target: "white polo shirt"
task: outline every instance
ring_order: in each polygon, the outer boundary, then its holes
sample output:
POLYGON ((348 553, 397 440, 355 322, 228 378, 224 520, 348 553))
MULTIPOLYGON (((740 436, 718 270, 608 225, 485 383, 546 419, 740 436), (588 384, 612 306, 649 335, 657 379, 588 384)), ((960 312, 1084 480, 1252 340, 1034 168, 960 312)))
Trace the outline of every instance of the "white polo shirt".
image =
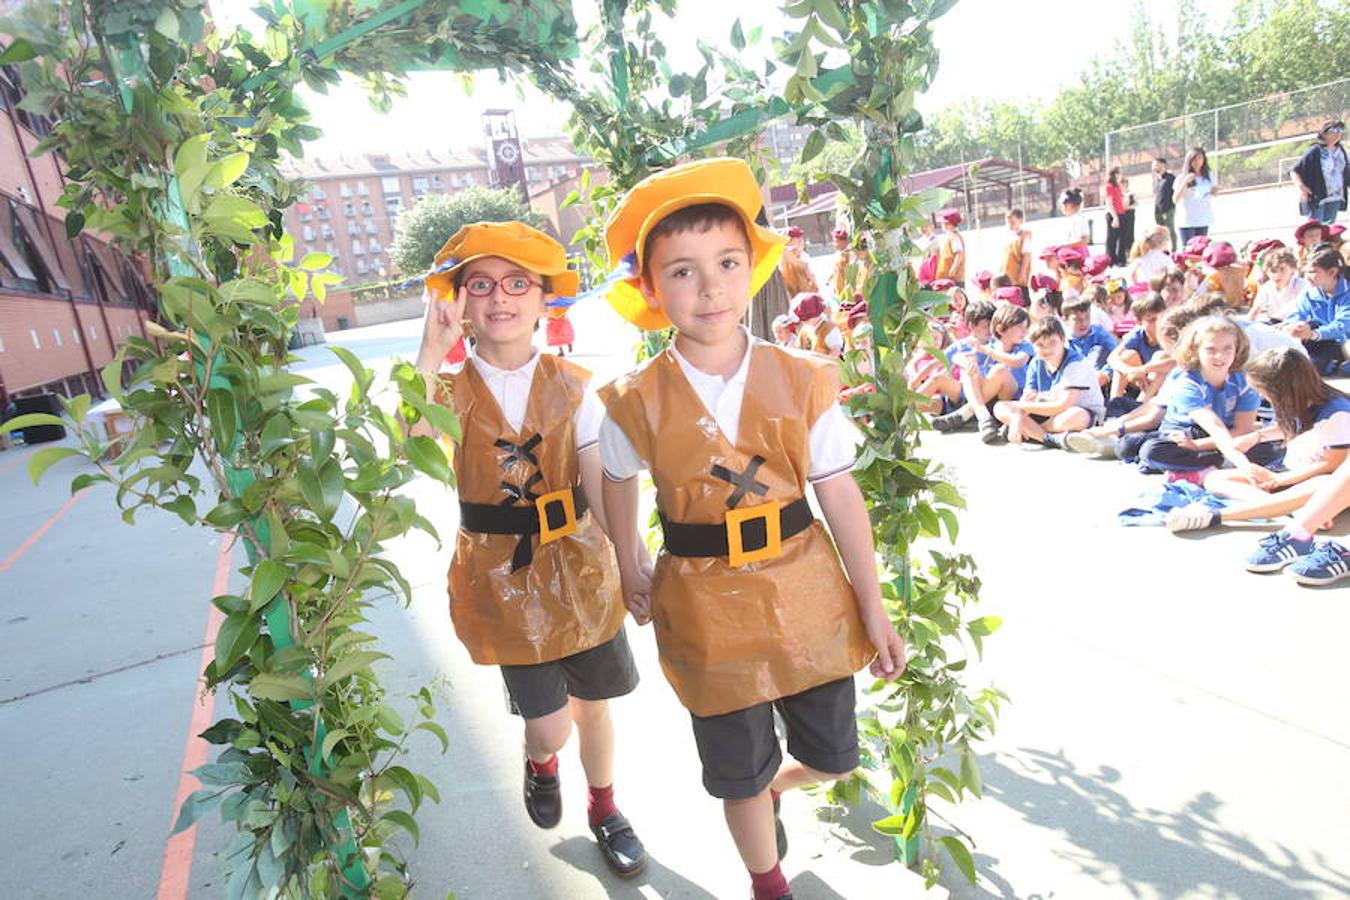
MULTIPOLYGON (((523 424, 530 391, 540 355, 536 349, 530 359, 522 366, 514 370, 499 369, 471 352, 465 364, 474 366, 496 401, 506 422, 517 433, 523 424)), ((605 416, 604 407, 588 382, 582 401, 574 415, 573 422, 577 454, 597 444, 601 423, 605 416)))
MULTIPOLYGON (((727 441, 734 446, 737 442, 740 416, 752 352, 755 346, 764 343, 743 330, 748 339, 747 351, 736 371, 729 379, 700 371, 680 354, 673 344, 667 350, 677 362, 680 370, 727 441)), ((852 471, 858 446, 862 441, 862 435, 836 402, 811 427, 809 435, 809 454, 808 481, 814 484, 852 471)), ((617 423, 606 414, 599 428, 600 453, 606 476, 615 481, 627 480, 648 467, 617 423)))

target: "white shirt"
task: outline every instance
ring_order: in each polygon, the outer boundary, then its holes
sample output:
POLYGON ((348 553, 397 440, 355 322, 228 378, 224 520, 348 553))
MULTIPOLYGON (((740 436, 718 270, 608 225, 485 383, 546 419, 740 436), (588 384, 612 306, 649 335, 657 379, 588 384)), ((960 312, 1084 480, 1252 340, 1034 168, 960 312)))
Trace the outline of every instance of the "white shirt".
POLYGON ((1173 261, 1167 253, 1159 249, 1152 249, 1138 258, 1134 264, 1132 271, 1132 281, 1137 282, 1150 282, 1154 276, 1163 272, 1170 268, 1173 261))
MULTIPOLYGON (((499 369, 472 353, 465 365, 472 364, 482 378, 499 407, 506 422, 513 431, 519 432, 524 419, 530 391, 540 355, 537 350, 522 367, 513 370, 499 369)), ((580 453, 596 444, 599 438, 600 423, 604 416, 604 406, 588 384, 582 400, 573 418, 576 451, 580 453)))
POLYGON ((1250 344, 1249 359, 1268 349, 1283 347, 1293 348, 1307 356, 1307 350, 1302 341, 1271 325, 1246 319, 1235 319, 1245 331, 1250 344))
MULTIPOLYGON (((673 344, 666 352, 671 355, 728 443, 735 445, 738 437, 739 421, 752 351, 761 342, 742 328, 748 339, 747 351, 736 372, 728 379, 700 371, 681 355, 673 344)), ((851 471, 862 436, 836 402, 812 425, 809 435, 809 454, 808 482, 817 483, 851 471)), ((601 459, 607 477, 615 481, 627 480, 648 467, 617 423, 606 415, 599 429, 601 459)))
POLYGON ((1086 217, 1081 211, 1067 217, 1065 229, 1066 233, 1065 245, 1073 245, 1087 242, 1089 238, 1089 229, 1086 217))
POLYGON ((1280 290, 1273 279, 1269 279, 1261 284, 1258 290, 1254 307, 1257 311, 1272 319, 1283 320, 1293 313, 1306 286, 1306 282, 1301 276, 1292 275, 1284 290, 1280 290))
POLYGON ((1326 450, 1344 448, 1350 445, 1350 412, 1337 412, 1326 418, 1314 423, 1312 427, 1287 441, 1285 466, 1292 470, 1309 467, 1324 461, 1326 457, 1326 450))
POLYGON ((1206 227, 1214 224, 1210 198, 1213 190, 1213 181, 1196 175, 1196 179, 1184 190, 1180 203, 1177 204, 1175 222, 1176 227, 1206 227))

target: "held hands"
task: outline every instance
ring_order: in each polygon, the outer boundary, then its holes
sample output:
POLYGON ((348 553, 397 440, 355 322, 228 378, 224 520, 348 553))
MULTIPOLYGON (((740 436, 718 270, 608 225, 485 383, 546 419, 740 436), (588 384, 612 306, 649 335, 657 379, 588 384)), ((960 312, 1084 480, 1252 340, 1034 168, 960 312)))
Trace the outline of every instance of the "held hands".
POLYGON ((423 297, 428 302, 421 345, 418 357, 419 367, 433 364, 436 368, 462 336, 462 321, 467 295, 462 287, 454 299, 450 300, 437 293, 424 289, 423 297))
POLYGON ((904 672, 906 665, 906 648, 904 642, 883 610, 865 619, 864 623, 868 637, 879 655, 871 664, 869 670, 873 676, 889 681, 895 680, 904 672))
POLYGON ((653 572, 653 564, 645 552, 636 569, 630 570, 621 567, 621 585, 625 606, 639 626, 652 622, 651 607, 651 591, 653 572))
POLYGON ((1280 487, 1276 475, 1264 467, 1250 462, 1238 469, 1239 474, 1253 485, 1263 490, 1270 491, 1280 487))

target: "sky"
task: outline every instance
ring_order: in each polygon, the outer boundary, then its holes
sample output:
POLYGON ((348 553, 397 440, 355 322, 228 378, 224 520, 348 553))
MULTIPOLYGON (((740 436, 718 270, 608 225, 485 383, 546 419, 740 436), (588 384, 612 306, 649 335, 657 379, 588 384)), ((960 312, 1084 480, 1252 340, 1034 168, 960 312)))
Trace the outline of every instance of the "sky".
MULTIPOLYGON (((942 61, 935 84, 917 101, 921 112, 932 113, 965 96, 997 96, 1028 101, 1050 97, 1098 55, 1128 35, 1132 6, 1114 0, 962 0, 934 26, 942 61)), ((465 147, 478 142, 480 113, 485 108, 515 108, 522 137, 562 134, 568 110, 527 85, 523 101, 514 85, 502 85, 493 71, 478 73, 473 94, 465 95, 457 76, 450 73, 415 73, 408 82, 409 97, 397 101, 393 112, 384 115, 371 109, 359 85, 351 79, 325 96, 301 93, 324 137, 310 144, 309 154, 318 156, 465 147)), ((693 42, 700 36, 728 35, 738 12, 746 29, 763 23, 767 35, 780 31, 785 20, 775 0, 758 0, 753 4, 728 3, 724 0, 680 0, 680 15, 664 38, 674 70, 694 71, 700 63, 693 42), (761 17, 753 20, 747 10, 759 10, 761 17)), ((234 24, 256 22, 247 10, 256 0, 214 0, 210 6, 217 18, 234 24)), ((1168 23, 1173 0, 1139 0, 1155 22, 1168 23)), ((1200 6, 1213 16, 1222 16, 1228 5, 1227 0, 1200 0, 1200 6)), ((578 0, 573 4, 583 25, 589 20, 595 0, 578 0)))

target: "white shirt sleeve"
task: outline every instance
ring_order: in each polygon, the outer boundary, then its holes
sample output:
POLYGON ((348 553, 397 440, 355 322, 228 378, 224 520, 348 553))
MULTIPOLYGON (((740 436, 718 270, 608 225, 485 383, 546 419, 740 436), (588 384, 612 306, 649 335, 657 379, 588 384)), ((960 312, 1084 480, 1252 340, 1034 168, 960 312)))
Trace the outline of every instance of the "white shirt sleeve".
POLYGON ((606 477, 614 481, 625 481, 634 476, 647 467, 621 428, 606 413, 600 425, 598 438, 602 464, 606 477))
POLYGON ((813 484, 853 471, 857 450, 863 440, 863 436, 838 404, 833 404, 816 422, 811 428, 809 438, 810 463, 807 480, 813 484))
POLYGON ((1327 449, 1341 449, 1350 448, 1350 413, 1344 412, 1337 412, 1322 422, 1318 423, 1322 446, 1327 449))
POLYGON ((573 419, 576 448, 578 453, 595 445, 599 439, 601 423, 606 416, 604 407, 595 392, 588 387, 576 412, 573 419))

